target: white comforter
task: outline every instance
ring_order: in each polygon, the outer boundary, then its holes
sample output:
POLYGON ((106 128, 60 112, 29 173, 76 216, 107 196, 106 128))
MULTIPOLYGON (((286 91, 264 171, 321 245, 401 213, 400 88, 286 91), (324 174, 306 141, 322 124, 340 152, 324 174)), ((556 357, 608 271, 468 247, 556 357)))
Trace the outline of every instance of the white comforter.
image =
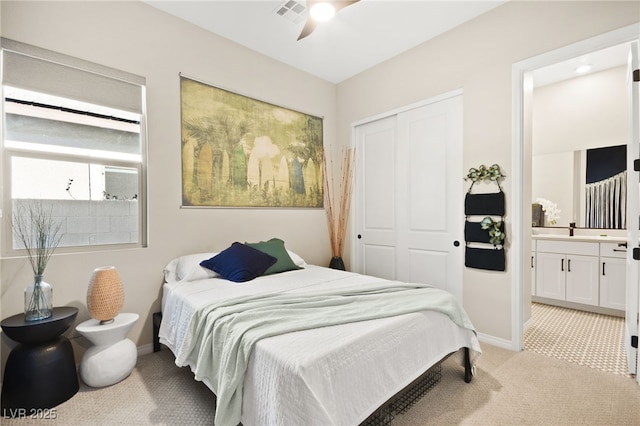
MULTIPOLYGON (((457 326, 444 315, 436 312, 421 312, 392 317, 295 332, 264 339, 257 343, 250 359, 244 384, 242 418, 243 425, 343 425, 360 423, 379 406, 447 354, 466 346, 479 353, 480 348, 474 332, 457 326)), ((302 270, 261 277, 246 283, 234 283, 216 278, 193 281, 170 282, 165 285, 160 340, 195 371, 197 360, 185 356, 182 351, 189 346, 188 326, 197 309, 209 303, 250 294, 283 291, 294 294, 302 293, 307 289, 343 286, 359 279, 360 275, 318 267, 308 267, 302 270)), ((206 384, 216 393, 212 383, 206 384)))

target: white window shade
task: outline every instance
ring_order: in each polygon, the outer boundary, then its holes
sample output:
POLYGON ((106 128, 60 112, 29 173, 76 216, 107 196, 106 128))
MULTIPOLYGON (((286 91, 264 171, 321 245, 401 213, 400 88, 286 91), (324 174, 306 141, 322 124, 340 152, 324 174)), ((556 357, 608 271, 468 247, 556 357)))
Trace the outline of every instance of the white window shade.
POLYGON ((5 140, 11 142, 26 142, 38 145, 42 151, 52 147, 67 148, 79 150, 95 150, 140 156, 141 150, 139 125, 137 132, 130 132, 53 120, 7 113, 5 119, 5 140))
POLYGON ((104 106, 139 114, 142 114, 144 79, 145 78, 107 67, 3 38, 0 42, 3 50, 3 81, 5 85, 104 106))
MULTIPOLYGON (((36 200, 52 210, 62 225, 63 238, 59 246, 71 251, 115 249, 146 246, 146 180, 145 79, 139 76, 8 39, 0 38, 0 53, 2 77, 2 162, 3 204, 7 211, 15 212, 21 206, 36 200)), ((20 245, 13 237, 9 221, 2 221, 2 255, 19 255, 20 245)))

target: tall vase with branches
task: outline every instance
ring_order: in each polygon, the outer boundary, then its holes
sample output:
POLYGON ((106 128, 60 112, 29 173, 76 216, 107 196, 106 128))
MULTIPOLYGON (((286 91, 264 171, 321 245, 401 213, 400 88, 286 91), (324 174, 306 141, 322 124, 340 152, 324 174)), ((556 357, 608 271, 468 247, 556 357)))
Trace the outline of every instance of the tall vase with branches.
POLYGON ((34 284, 25 288, 25 320, 30 321, 40 320, 50 317, 53 311, 52 304, 52 290, 50 285, 42 280, 47 265, 52 255, 59 244, 62 237, 60 231, 61 223, 53 219, 52 208, 47 209, 39 202, 30 202, 26 203, 20 202, 15 209, 11 224, 17 241, 25 251, 33 271, 34 277, 34 284))
POLYGON ((333 156, 328 161, 325 155, 323 163, 323 173, 325 197, 325 206, 329 227, 332 256, 330 267, 337 269, 345 269, 342 257, 342 253, 348 220, 350 201, 352 173, 353 149, 349 148, 345 148, 342 152, 339 174, 340 178, 337 194, 334 191, 334 181, 332 172, 337 170, 333 167, 333 156))

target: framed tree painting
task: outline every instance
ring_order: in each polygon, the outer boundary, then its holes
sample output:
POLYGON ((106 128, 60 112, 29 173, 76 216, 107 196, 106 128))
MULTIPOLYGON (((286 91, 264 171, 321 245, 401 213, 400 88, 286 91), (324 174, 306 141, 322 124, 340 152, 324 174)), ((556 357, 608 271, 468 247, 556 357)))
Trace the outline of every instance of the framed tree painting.
POLYGON ((323 208, 323 122, 320 118, 254 99, 180 76, 181 100, 182 204, 186 207, 296 207, 323 208))

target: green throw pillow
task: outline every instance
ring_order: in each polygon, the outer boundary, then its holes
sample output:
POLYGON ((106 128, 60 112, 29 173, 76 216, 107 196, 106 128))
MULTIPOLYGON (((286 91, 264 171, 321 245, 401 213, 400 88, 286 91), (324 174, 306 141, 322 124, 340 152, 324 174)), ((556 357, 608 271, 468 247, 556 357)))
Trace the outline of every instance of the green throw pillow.
POLYGON ((293 270, 302 269, 295 264, 287 252, 284 243, 284 241, 277 238, 273 238, 267 241, 263 241, 256 243, 245 243, 245 245, 256 249, 277 259, 276 263, 269 267, 264 273, 264 275, 268 275, 293 270))

